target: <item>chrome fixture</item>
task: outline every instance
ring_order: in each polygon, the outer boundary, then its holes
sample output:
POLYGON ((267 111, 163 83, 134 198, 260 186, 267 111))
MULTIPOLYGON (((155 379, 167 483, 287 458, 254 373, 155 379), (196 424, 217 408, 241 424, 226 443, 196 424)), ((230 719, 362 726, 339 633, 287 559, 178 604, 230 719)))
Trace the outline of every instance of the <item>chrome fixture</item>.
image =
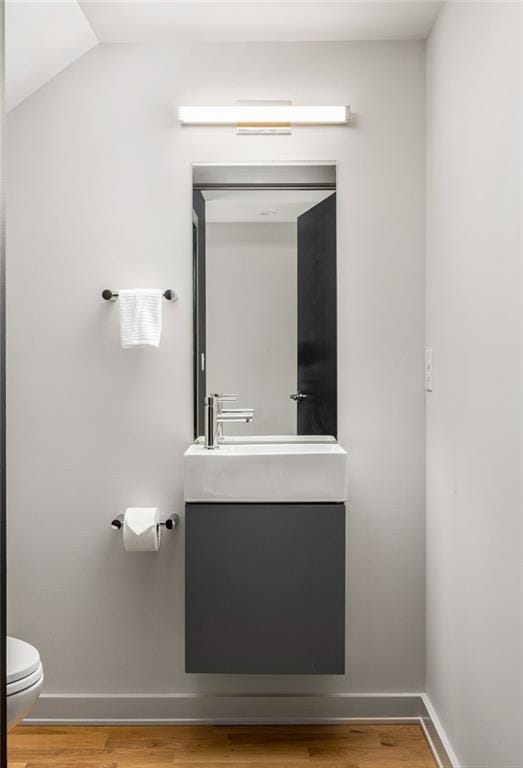
POLYGON ((226 409, 222 407, 224 403, 237 401, 239 395, 233 394, 221 394, 213 393, 208 395, 205 401, 205 447, 208 449, 214 449, 218 447, 220 442, 223 437, 223 424, 227 422, 244 423, 252 423, 255 414, 254 409, 249 408, 237 409, 226 409))
POLYGON ((299 402, 307 398, 308 396, 307 394, 299 392, 292 394, 289 395, 290 399, 295 400, 293 401, 299 402))
MULTIPOLYGON (((114 292, 110 289, 104 289, 102 292, 102 297, 104 300, 113 302, 117 300, 119 296, 118 292, 114 292)), ((176 293, 172 289, 168 289, 163 292, 163 297, 168 301, 173 302, 177 301, 178 297, 176 293)))
MULTIPOLYGON (((179 523, 179 516, 177 513, 173 513, 168 516, 166 520, 158 523, 158 526, 164 527, 168 530, 174 530, 179 523)), ((117 531, 122 529, 124 520, 124 514, 119 514, 112 520, 110 525, 113 529, 117 531)))

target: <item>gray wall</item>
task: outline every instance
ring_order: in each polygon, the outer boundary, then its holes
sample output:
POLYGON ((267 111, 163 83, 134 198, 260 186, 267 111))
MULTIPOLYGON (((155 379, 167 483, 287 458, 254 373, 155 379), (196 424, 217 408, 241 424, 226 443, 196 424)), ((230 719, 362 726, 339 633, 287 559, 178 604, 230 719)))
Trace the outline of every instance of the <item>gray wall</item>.
POLYGON ((240 396, 237 406, 255 407, 255 419, 251 424, 225 425, 225 434, 296 434, 297 405, 289 398, 289 394, 296 391, 297 381, 297 223, 207 223, 206 234, 207 338, 207 388, 209 392, 238 392, 240 396))
POLYGON ((520 359, 520 226, 518 150, 520 142, 518 64, 519 7, 515 4, 457 4, 446 5, 429 40, 427 66, 427 345, 433 348, 434 389, 427 401, 427 691, 463 768, 507 768, 522 765, 521 739, 522 707, 521 566, 520 427, 521 404, 520 359))
POLYGON ((424 45, 420 41, 346 44, 202 45, 167 47, 117 45, 96 47, 10 114, 8 120, 10 632, 34 643, 43 652, 47 693, 286 691, 410 691, 424 688, 424 408, 423 385, 424 307, 424 45), (124 554, 120 537, 107 528, 110 518, 128 505, 159 505, 164 512, 183 509, 183 454, 192 437, 192 330, 191 161, 299 160, 338 160, 339 356, 339 439, 349 452, 350 478, 348 529, 348 673, 340 678, 209 678, 184 675, 183 524, 154 557, 124 554), (292 136, 237 137, 233 128, 180 128, 175 119, 176 104, 234 103, 235 98, 265 96, 269 82, 271 98, 292 98, 295 103, 351 103, 355 112, 355 127, 295 129, 292 136), (167 286, 178 290, 180 302, 164 306, 165 321, 161 349, 120 350, 117 306, 101 301, 100 289, 134 286, 167 286))

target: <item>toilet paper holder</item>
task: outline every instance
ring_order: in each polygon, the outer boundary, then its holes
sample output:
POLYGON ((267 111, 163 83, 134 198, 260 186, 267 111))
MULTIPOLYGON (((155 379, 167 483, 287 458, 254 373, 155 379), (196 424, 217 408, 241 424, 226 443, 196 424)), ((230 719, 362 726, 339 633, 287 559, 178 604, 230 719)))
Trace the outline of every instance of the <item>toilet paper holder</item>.
MULTIPOLYGON (((177 513, 173 513, 167 517, 166 520, 158 523, 158 526, 164 526, 168 530, 174 530, 179 523, 179 516, 177 513)), ((112 520, 110 524, 112 529, 117 531, 122 529, 123 525, 124 516, 123 513, 118 515, 112 520)))

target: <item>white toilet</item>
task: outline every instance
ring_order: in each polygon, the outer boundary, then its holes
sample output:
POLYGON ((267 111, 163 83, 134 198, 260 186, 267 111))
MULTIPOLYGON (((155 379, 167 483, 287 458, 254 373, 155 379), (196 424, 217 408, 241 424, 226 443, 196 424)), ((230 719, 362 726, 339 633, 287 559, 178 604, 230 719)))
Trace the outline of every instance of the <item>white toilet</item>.
POLYGON ((44 675, 39 653, 36 648, 21 640, 11 637, 7 637, 7 726, 8 730, 12 728, 26 716, 38 698, 43 684, 44 675))

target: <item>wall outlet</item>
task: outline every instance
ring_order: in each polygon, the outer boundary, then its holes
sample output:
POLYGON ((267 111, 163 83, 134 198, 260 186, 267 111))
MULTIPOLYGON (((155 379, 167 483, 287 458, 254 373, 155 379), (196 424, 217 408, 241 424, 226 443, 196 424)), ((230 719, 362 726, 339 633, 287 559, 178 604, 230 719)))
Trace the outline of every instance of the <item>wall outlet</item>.
POLYGON ((427 348, 425 351, 425 391, 432 392, 433 388, 433 353, 431 348, 427 348))

